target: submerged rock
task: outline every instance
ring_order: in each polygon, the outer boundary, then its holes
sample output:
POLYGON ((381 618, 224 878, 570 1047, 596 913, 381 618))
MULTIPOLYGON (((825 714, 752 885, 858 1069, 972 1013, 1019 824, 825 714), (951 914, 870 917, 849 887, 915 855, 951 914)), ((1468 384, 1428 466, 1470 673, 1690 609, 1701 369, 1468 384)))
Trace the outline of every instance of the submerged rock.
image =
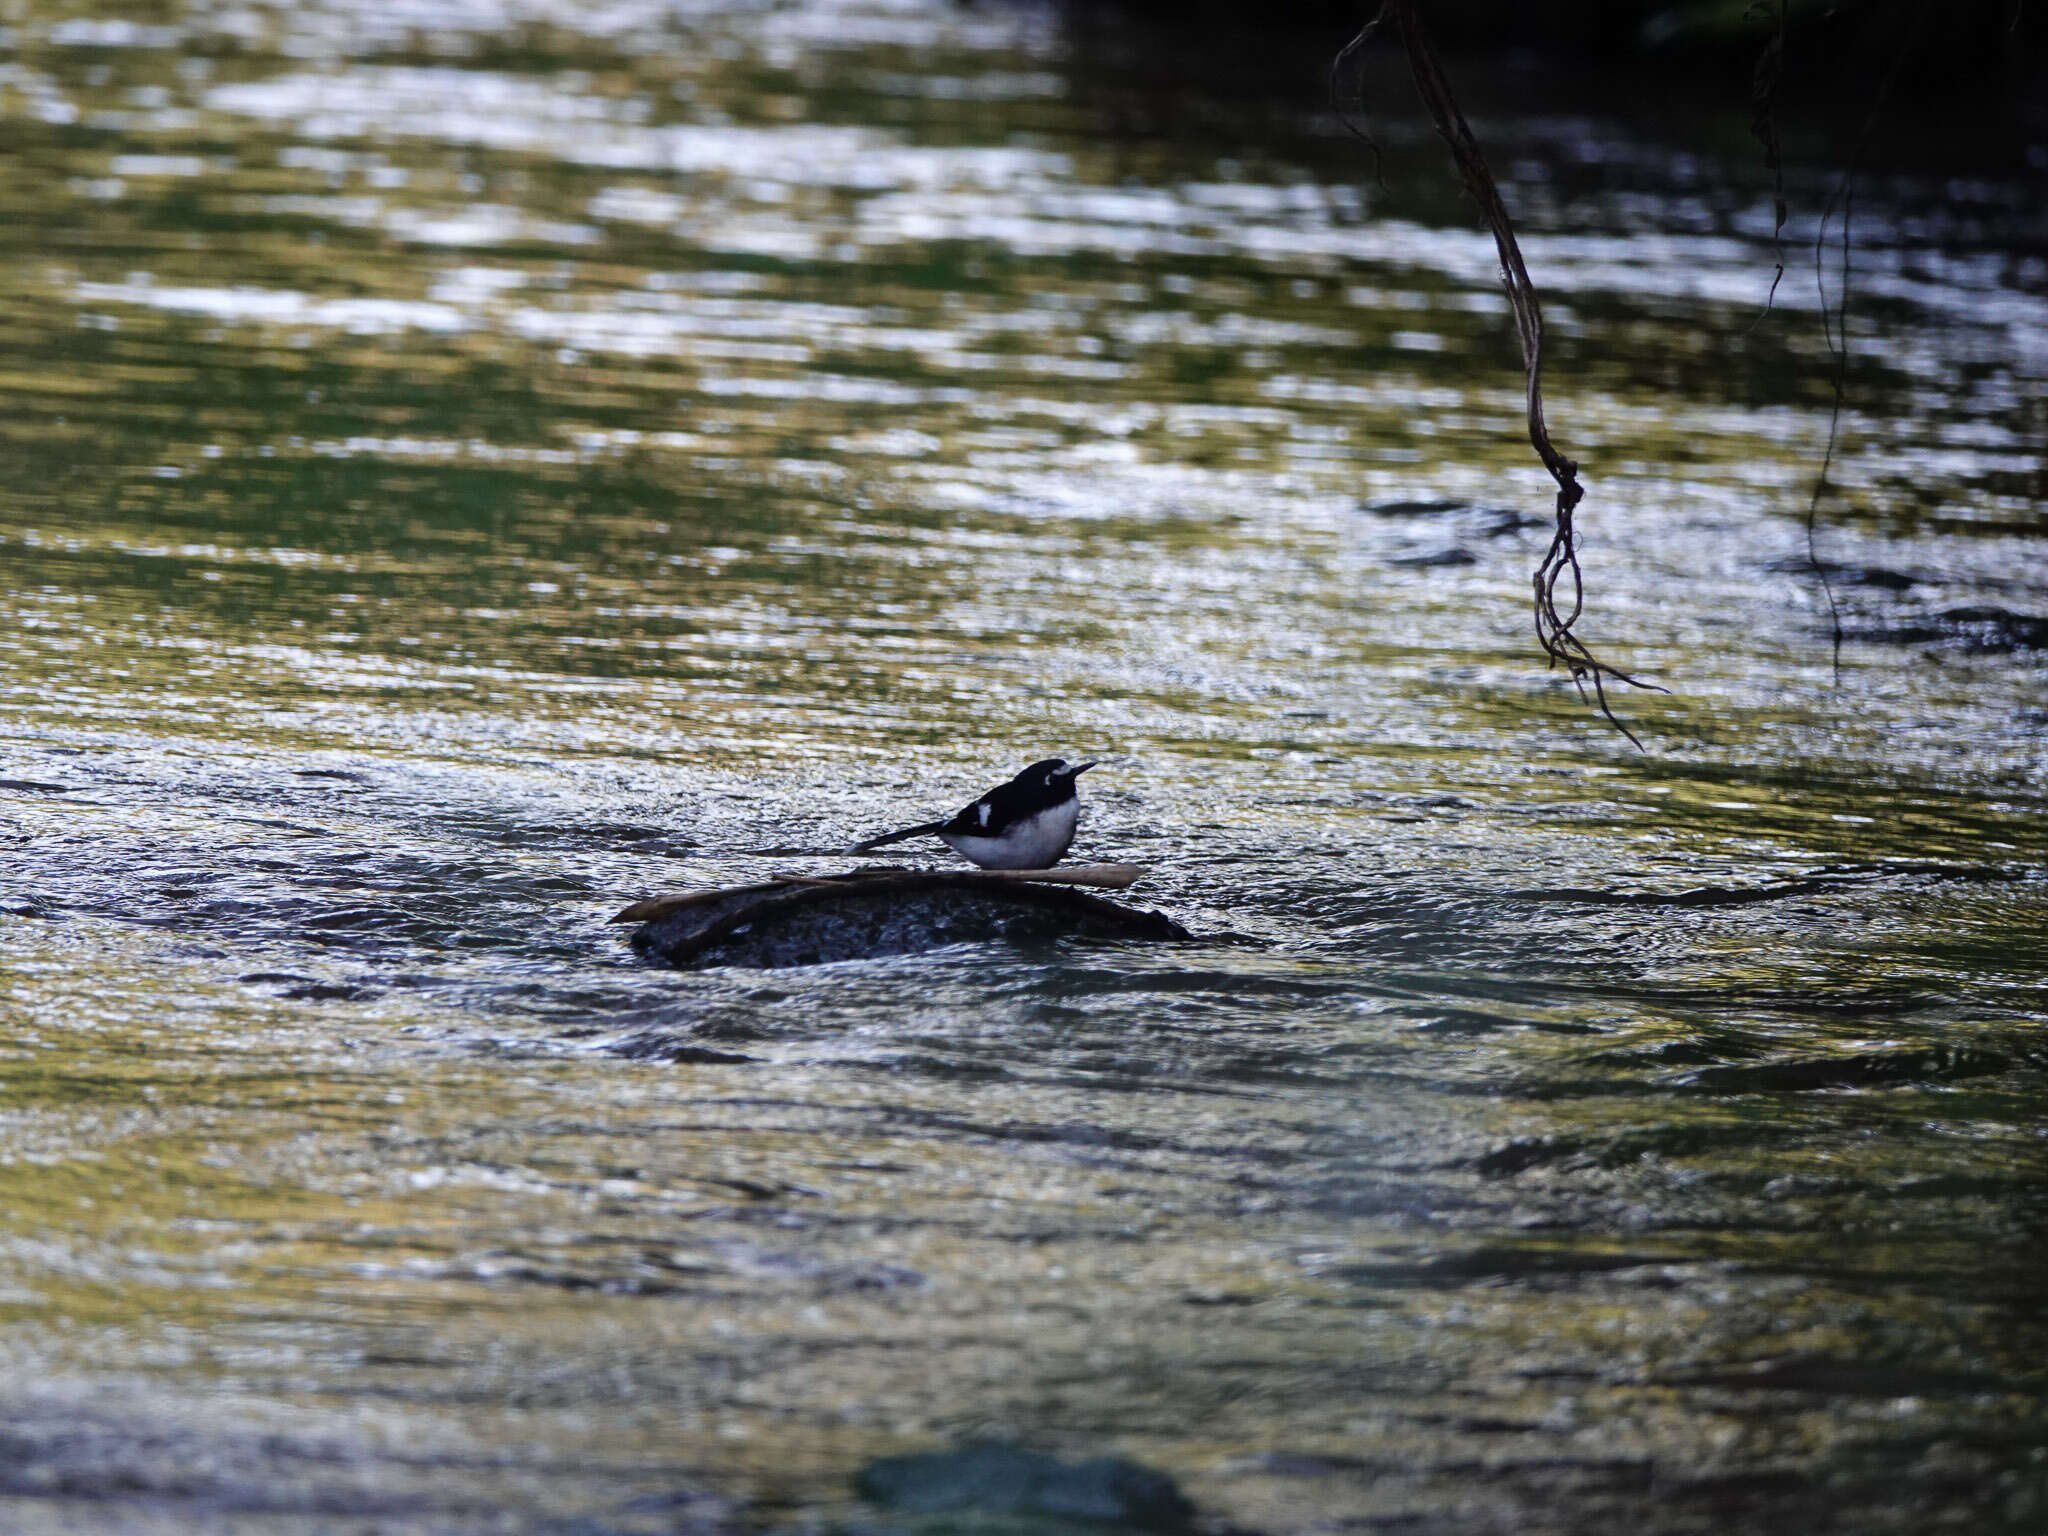
POLYGON ((1468 550, 1455 546, 1408 555, 1387 557, 1386 564, 1396 567, 1418 569, 1471 566, 1478 563, 1478 557, 1468 550))
POLYGON ((687 969, 714 966, 781 968, 919 953, 952 944, 998 940, 1030 945, 1075 935, 1115 939, 1187 940, 1189 932, 1160 913, 1129 906, 1061 884, 1031 882, 974 871, 882 870, 823 880, 796 881, 699 893, 639 904, 620 916, 643 923, 632 935, 633 946, 648 958, 687 969))
POLYGON ((1191 1530, 1196 1510, 1170 1477, 1123 1458, 1107 1456, 1073 1464, 1003 1443, 974 1443, 952 1451, 897 1456, 871 1462, 857 1475, 856 1490, 863 1499, 907 1515, 959 1513, 1066 1521, 1083 1520, 1153 1532, 1176 1533, 1191 1530))
POLYGON ((1897 644, 1948 644, 1970 651, 1996 653, 2048 650, 2048 616, 2020 613, 1993 606, 1959 606, 1891 623, 1848 631, 1850 638, 1897 644))
POLYGON ((1877 566, 1853 565, 1826 560, 1816 561, 1804 554, 1768 561, 1763 568, 1771 573, 1806 578, 1822 577, 1833 586, 1863 587, 1895 592, 1905 592, 1921 584, 1919 579, 1907 573, 1877 566))
POLYGON ((1435 518, 1454 521, 1475 536, 1495 538, 1533 528, 1549 526, 1549 519, 1524 513, 1514 508, 1487 506, 1451 499, 1421 498, 1417 499, 1391 499, 1362 504, 1358 510, 1368 515, 1391 520, 1435 518))

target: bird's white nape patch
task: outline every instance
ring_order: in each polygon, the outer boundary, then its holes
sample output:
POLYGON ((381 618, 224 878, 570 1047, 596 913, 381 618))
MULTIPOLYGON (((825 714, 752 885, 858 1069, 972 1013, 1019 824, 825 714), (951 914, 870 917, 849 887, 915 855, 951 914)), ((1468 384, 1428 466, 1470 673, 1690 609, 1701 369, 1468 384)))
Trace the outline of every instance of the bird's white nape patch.
POLYGON ((991 807, 988 802, 984 801, 977 806, 977 816, 979 824, 984 828, 988 826, 991 814, 991 807))

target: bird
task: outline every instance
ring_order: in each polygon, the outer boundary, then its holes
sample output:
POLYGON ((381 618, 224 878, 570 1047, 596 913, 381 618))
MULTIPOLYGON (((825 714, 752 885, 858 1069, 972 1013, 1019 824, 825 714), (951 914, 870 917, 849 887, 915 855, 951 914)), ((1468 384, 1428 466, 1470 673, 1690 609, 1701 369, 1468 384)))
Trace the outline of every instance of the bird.
POLYGON ((1033 763, 965 807, 948 820, 921 824, 860 842, 847 851, 859 854, 888 844, 924 836, 937 836, 967 860, 984 869, 1042 869, 1051 867, 1066 853, 1074 838, 1079 812, 1076 778, 1097 764, 1094 760, 1071 766, 1062 758, 1050 758, 1033 763))

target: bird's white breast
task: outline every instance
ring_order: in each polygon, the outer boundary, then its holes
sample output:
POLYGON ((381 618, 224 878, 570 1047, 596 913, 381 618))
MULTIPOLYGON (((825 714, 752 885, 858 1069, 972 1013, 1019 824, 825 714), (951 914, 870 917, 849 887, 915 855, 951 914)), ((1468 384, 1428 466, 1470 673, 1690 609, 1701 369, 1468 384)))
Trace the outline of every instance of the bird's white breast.
POLYGON ((954 850, 980 867, 1003 869, 1037 869, 1050 867, 1064 854, 1073 841, 1078 820, 1079 798, 1073 797, 1015 823, 998 838, 955 833, 940 834, 954 850))

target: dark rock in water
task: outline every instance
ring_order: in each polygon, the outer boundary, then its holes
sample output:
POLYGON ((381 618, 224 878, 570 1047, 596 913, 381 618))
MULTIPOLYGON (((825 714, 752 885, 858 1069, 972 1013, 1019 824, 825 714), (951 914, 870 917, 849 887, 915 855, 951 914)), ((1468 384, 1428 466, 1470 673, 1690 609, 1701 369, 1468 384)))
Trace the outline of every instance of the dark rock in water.
POLYGON ((631 937, 635 948, 651 959, 686 968, 717 966, 777 968, 918 953, 953 944, 999 940, 1031 945, 1073 935, 1117 939, 1188 939, 1189 932, 1160 913, 1127 906, 1065 886, 996 880, 972 871, 897 871, 856 878, 744 888, 709 893, 648 919, 631 937))
POLYGON ((1423 569, 1440 567, 1469 566, 1477 564, 1477 556, 1467 550, 1453 546, 1442 549, 1404 556, 1389 557, 1386 562, 1389 566, 1423 569))
POLYGON ((1549 526, 1549 519, 1524 513, 1514 508, 1485 506, 1453 499, 1420 498, 1416 499, 1394 499, 1361 504, 1359 510, 1368 515, 1390 519, 1441 518, 1455 521, 1463 531, 1474 537, 1495 538, 1533 528, 1549 526))
POLYGON ((1946 609, 1937 617, 1974 649, 2005 651, 2048 649, 2048 617, 2017 613, 1992 606, 1970 606, 1946 609))
POLYGON ((1918 578, 1883 567, 1850 565, 1824 560, 1817 563, 1806 556, 1792 556, 1769 562, 1764 568, 1772 573, 1806 577, 1824 575, 1830 583, 1899 592, 1909 590, 1919 584, 1918 578))
POLYGON ((2048 650, 2048 617, 2023 614, 1992 606, 1975 605, 1955 607, 1905 621, 1848 631, 1852 639, 1900 644, 1947 643, 1978 652, 2002 653, 2048 650))
POLYGON ((1551 518, 1527 514, 1512 508, 1478 508, 1471 526, 1474 533, 1482 537, 1497 538, 1531 529, 1552 527, 1551 518))
POLYGON ((906 1514, 968 1513, 1091 1521, 1145 1531, 1175 1533, 1192 1529, 1195 1509, 1169 1477, 1123 1458, 1107 1457, 1072 1463, 1001 1443, 977 1443, 952 1451, 890 1457, 870 1463, 857 1475, 856 1490, 862 1498, 906 1514))
POLYGON ((699 1064, 724 1065, 752 1063, 760 1059, 741 1053, 694 1045, 659 1035, 648 1035, 627 1040, 615 1048, 615 1053, 628 1059, 664 1061, 677 1064, 699 1064))
POLYGON ((1437 498, 1421 499, 1395 499, 1363 504, 1359 510, 1371 515, 1386 517, 1430 516, 1471 510, 1471 504, 1461 501, 1437 498))

